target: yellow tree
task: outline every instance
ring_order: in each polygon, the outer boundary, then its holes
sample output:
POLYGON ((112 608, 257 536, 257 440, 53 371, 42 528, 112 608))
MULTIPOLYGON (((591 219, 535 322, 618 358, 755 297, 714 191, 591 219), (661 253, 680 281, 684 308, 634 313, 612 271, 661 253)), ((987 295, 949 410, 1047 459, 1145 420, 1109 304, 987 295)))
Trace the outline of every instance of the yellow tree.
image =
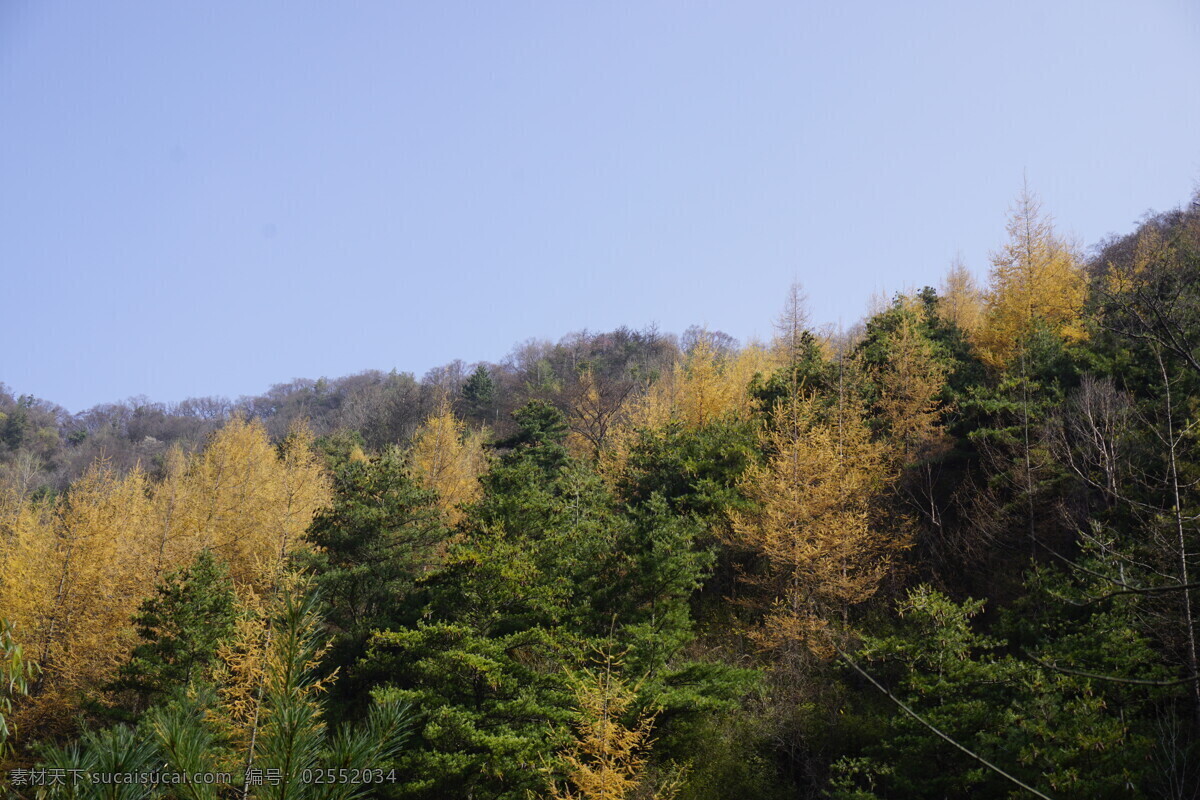
POLYGON ((577 716, 573 740, 560 755, 560 763, 566 782, 552 786, 549 800, 624 800, 635 797, 651 800, 669 800, 676 795, 676 781, 668 780, 655 788, 647 774, 648 754, 652 741, 652 732, 656 712, 642 712, 628 725, 625 720, 636 701, 637 690, 623 681, 619 674, 620 660, 605 651, 598 667, 571 676, 577 716))
POLYGON ((751 413, 753 406, 746 389, 755 373, 767 369, 769 356, 760 346, 748 345, 735 355, 725 356, 713 349, 706 339, 701 339, 682 362, 676 365, 673 384, 674 416, 690 429, 698 430, 726 415, 745 417, 751 413))
POLYGON ((73 484, 62 500, 37 504, 10 494, 0 502, 0 608, 23 630, 28 654, 44 667, 20 713, 30 720, 24 730, 43 735, 64 729, 82 698, 96 699, 137 640, 131 620, 139 602, 163 571, 187 565, 203 547, 210 547, 227 561, 243 595, 274 586, 291 550, 298 547, 315 511, 330 500, 328 481, 310 447, 312 437, 299 428, 276 450, 260 423, 234 419, 216 434, 203 453, 188 457, 178 450, 168 454, 163 481, 152 487, 139 468, 122 477, 105 462, 99 462, 73 484))
POLYGON ((897 488, 905 501, 931 525, 939 527, 943 520, 935 489, 939 460, 953 445, 943 423, 944 406, 941 400, 947 373, 946 367, 936 356, 933 343, 921 332, 923 308, 914 302, 900 318, 897 326, 886 342, 886 360, 875 369, 874 379, 879 389, 878 411, 888 435, 893 464, 903 472, 897 488))
POLYGON ((150 566, 143 556, 150 511, 143 474, 138 469, 122 478, 105 462, 99 462, 73 484, 68 495, 40 513, 28 513, 5 549, 4 577, 0 585, 0 603, 26 633, 29 654, 43 670, 31 688, 31 698, 21 712, 30 732, 48 733, 62 728, 74 705, 112 678, 134 639, 130 619, 150 577, 150 566))
POLYGON ((939 316, 953 323, 970 336, 976 335, 983 321, 985 296, 971 272, 960 259, 956 259, 943 280, 939 297, 938 310, 939 316))
POLYGON ((186 512, 188 459, 180 446, 174 446, 165 454, 161 478, 151 491, 151 528, 148 532, 148 557, 152 566, 151 586, 156 584, 161 576, 173 566, 188 563, 190 555, 195 548, 191 528, 184 524, 186 512))
POLYGON ((606 445, 599 455, 600 471, 610 479, 621 473, 627 461, 630 448, 641 431, 654 430, 673 422, 680 424, 687 430, 699 430, 723 418, 747 419, 754 413, 755 404, 747 390, 755 374, 769 372, 774 360, 767 350, 757 344, 750 344, 735 354, 724 354, 716 350, 706 338, 701 337, 685 356, 676 362, 672 370, 649 386, 644 395, 628 402, 629 409, 607 432, 606 445))
POLYGON ((303 539, 317 510, 332 502, 332 488, 328 475, 314 449, 314 438, 307 424, 296 423, 280 446, 276 466, 278 477, 274 484, 274 513, 271 528, 274 550, 274 563, 269 566, 276 575, 286 568, 286 560, 293 550, 304 546, 303 539))
POLYGON ((785 654, 808 651, 827 656, 830 627, 838 618, 846 619, 849 609, 874 595, 901 550, 909 543, 894 521, 888 522, 880 501, 892 478, 883 446, 872 441, 861 413, 847 406, 823 412, 817 399, 795 399, 781 406, 770 429, 763 434, 763 450, 770 454, 765 464, 750 470, 744 480, 744 491, 757 505, 756 512, 731 514, 733 542, 760 554, 765 570, 749 579, 770 599, 762 626, 754 635, 762 646, 785 654))
POLYGON ((25 631, 45 601, 44 585, 50 580, 45 566, 51 554, 54 542, 49 518, 53 509, 52 504, 31 502, 27 493, 8 486, 9 491, 0 491, 0 607, 6 616, 21 623, 25 631))
POLYGON ((1055 235, 1051 219, 1042 212, 1040 201, 1026 188, 1019 198, 1007 226, 1009 241, 992 256, 991 286, 987 295, 983 324, 977 333, 975 342, 985 362, 998 369, 1013 361, 1021 338, 1040 322, 1067 340, 1079 340, 1085 336, 1080 317, 1086 292, 1083 273, 1069 247, 1055 235))
POLYGON ((946 367, 936 358, 933 343, 919 331, 922 311, 915 305, 901 316, 895 331, 889 336, 887 344, 887 360, 874 372, 880 393, 878 404, 882 419, 896 448, 899 460, 905 464, 925 458, 945 445, 946 436, 942 422, 943 407, 940 398, 947 374, 946 367))
MULTIPOLYGON (((57 553, 53 520, 53 504, 31 502, 15 493, 0 495, 3 514, 0 524, 0 615, 7 618, 21 634, 24 656, 36 662, 42 651, 49 648, 42 624, 55 592, 55 570, 61 554, 57 553)), ((54 702, 41 701, 35 704, 25 696, 13 698, 11 726, 24 734, 41 727, 45 718, 54 716, 54 702)), ((44 675, 41 683, 33 680, 28 688, 36 694, 45 683, 44 675)))
POLYGON ((415 433, 409 456, 412 475, 422 486, 437 493, 439 506, 452 526, 463 518, 462 506, 477 501, 483 490, 478 479, 487 467, 480 433, 466 431, 464 423, 454 415, 447 400, 443 398, 438 408, 415 433))
POLYGON ((154 501, 161 512, 159 542, 172 542, 173 557, 166 560, 173 568, 189 562, 202 548, 209 548, 229 564, 231 576, 239 586, 253 586, 262 590, 274 584, 288 551, 299 545, 315 511, 328 503, 332 494, 328 478, 311 448, 311 436, 304 427, 295 428, 279 449, 272 445, 262 422, 235 417, 211 438, 203 452, 192 458, 183 470, 169 472, 154 501))

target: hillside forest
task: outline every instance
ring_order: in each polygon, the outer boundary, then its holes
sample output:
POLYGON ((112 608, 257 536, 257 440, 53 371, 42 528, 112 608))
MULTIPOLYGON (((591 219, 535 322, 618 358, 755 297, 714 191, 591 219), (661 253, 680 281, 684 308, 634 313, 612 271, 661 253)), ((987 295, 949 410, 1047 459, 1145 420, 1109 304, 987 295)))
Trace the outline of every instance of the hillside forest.
POLYGON ((1020 195, 982 283, 958 263, 938 286, 895 294, 848 331, 813 325, 799 285, 782 297, 770 342, 745 342, 696 326, 679 335, 631 328, 522 343, 502 363, 452 363, 423 375, 376 372, 278 385, 262 396, 162 404, 141 398, 75 413, 0 386, 0 777, 11 798, 149 799, 676 800, 939 798, 1200 798, 1200 197, 1082 252, 1059 235, 1034 194, 1020 195))

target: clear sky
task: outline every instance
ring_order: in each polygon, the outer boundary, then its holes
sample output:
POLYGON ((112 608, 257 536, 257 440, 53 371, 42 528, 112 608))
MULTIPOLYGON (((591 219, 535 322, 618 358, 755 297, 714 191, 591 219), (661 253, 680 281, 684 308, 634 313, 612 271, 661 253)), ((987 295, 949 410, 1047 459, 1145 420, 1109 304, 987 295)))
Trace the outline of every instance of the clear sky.
POLYGON ((521 339, 653 323, 675 333, 696 322, 743 338, 766 335, 793 278, 806 285, 816 320, 853 324, 874 292, 937 282, 957 252, 981 275, 1004 236, 1005 215, 1026 174, 1063 230, 1085 245, 1132 228, 1143 213, 1185 203, 1200 178, 1200 4, 1194 0, 942 2, 351 2, 74 2, 4 0, 0 2, 0 382, 77 409, 138 394, 169 402, 193 395, 257 394, 275 382, 377 368, 416 372, 453 360, 498 360, 521 339))

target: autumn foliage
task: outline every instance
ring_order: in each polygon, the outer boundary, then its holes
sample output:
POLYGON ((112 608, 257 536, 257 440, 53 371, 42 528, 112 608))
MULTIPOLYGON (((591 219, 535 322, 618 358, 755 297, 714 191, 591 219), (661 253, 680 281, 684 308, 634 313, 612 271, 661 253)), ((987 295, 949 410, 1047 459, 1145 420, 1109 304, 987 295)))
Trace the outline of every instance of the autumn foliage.
POLYGON ((1019 198, 1007 226, 1009 240, 992 257, 991 287, 987 295, 982 324, 975 334, 977 346, 984 361, 995 368, 1005 365, 1015 356, 1020 341, 1040 322, 1069 341, 1077 341, 1086 336, 1081 320, 1086 288, 1084 276, 1077 259, 1067 244, 1055 234, 1051 219, 1043 213, 1038 198, 1026 189, 1019 198))
POLYGON ((478 479, 486 467, 486 459, 483 449, 481 432, 467 430, 463 422, 456 416, 444 398, 436 412, 427 419, 414 435, 409 456, 412 475, 423 487, 437 493, 439 506, 446 515, 449 524, 454 525, 463 518, 462 507, 479 499, 483 491, 478 479))
POLYGON ((311 450, 311 435, 299 428, 277 450, 260 423, 234 417, 199 454, 170 453, 161 481, 153 481, 140 468, 123 475, 99 461, 62 497, 52 502, 8 501, 2 513, 9 522, 4 548, 0 550, 0 608, 22 631, 28 653, 43 669, 21 714, 35 731, 64 727, 75 703, 97 694, 114 676, 136 640, 131 620, 140 600, 164 572, 186 566, 204 548, 228 562, 232 576, 242 592, 265 591, 273 586, 317 509, 329 500, 329 482, 311 450))
POLYGON ((781 407, 762 437, 766 463, 752 468, 744 479, 744 491, 757 505, 756 511, 732 513, 732 542, 749 549, 763 557, 764 569, 747 577, 761 594, 765 619, 753 636, 765 648, 786 651, 800 646, 828 656, 831 630, 839 626, 849 608, 870 599, 909 542, 901 527, 886 514, 882 502, 893 478, 883 445, 872 440, 860 410, 851 406, 824 408, 814 399, 795 398, 781 407))

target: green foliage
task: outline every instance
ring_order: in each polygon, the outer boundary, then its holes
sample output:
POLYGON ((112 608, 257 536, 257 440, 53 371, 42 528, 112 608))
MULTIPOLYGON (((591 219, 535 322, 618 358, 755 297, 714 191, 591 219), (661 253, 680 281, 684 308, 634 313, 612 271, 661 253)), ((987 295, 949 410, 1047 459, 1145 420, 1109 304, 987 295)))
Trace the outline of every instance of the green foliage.
POLYGON ((6 619, 0 619, 0 759, 7 753, 7 743, 13 732, 9 722, 13 707, 13 700, 27 694, 29 689, 29 681, 37 676, 38 670, 36 664, 27 658, 21 645, 17 643, 13 624, 6 619))
POLYGON ((689 766, 677 800, 780 800, 801 796, 799 788, 791 784, 780 772, 774 756, 771 732, 764 720, 740 709, 716 710, 704 715, 682 735, 660 737, 659 751, 676 755, 689 766))
POLYGON ((541 400, 533 400, 514 412, 513 417, 519 429, 512 437, 499 443, 499 447, 512 449, 504 457, 503 462, 510 465, 530 460, 539 467, 548 476, 567 464, 568 454, 564 442, 569 431, 565 415, 552 404, 541 400))
POLYGON ((796 339, 795 345, 789 347, 787 358, 788 363, 767 376, 756 375, 749 386, 749 394, 757 400, 764 411, 770 412, 781 403, 798 394, 811 395, 829 391, 836 383, 836 366, 826 359, 819 342, 811 331, 803 330, 796 339))
MULTIPOLYGON (((143 729, 120 725, 104 730, 86 731, 80 740, 61 748, 44 748, 41 753, 43 760, 38 769, 63 770, 64 776, 74 776, 76 771, 100 775, 149 774, 160 766, 158 745, 143 729)), ((57 800, 149 800, 166 796, 159 787, 138 783, 101 783, 65 778, 61 783, 38 788, 36 797, 57 800)))
POLYGON ((423 711, 417 746, 404 755, 401 767, 410 780, 401 787, 401 796, 417 798, 468 797, 524 800, 528 791, 537 791, 543 786, 539 768, 556 743, 547 733, 566 720, 569 698, 559 667, 558 645, 554 634, 540 627, 489 635, 464 623, 437 622, 418 625, 415 629, 379 633, 372 642, 368 660, 391 684, 375 694, 380 699, 410 703, 423 711))
POLYGON ((366 446, 366 441, 360 432, 351 430, 339 430, 324 436, 318 437, 314 443, 314 448, 325 457, 325 462, 330 471, 335 473, 345 466, 357 454, 362 453, 366 446))
MULTIPOLYGON (((1126 713, 1144 710, 1146 699, 1125 685, 1069 673, 1058 668, 1104 651, 1122 658, 1093 661, 1098 669, 1113 668, 1113 677, 1154 674, 1152 653, 1131 627, 1128 615, 1099 614, 1069 632, 1040 627, 1043 638, 1029 654, 1005 653, 1005 641, 975 632, 972 620, 982 611, 984 602, 971 600, 958 604, 924 585, 910 592, 898 609, 901 620, 893 634, 866 637, 858 656, 870 671, 923 718, 961 744, 1029 784, 1062 798, 1130 797, 1130 789, 1144 782, 1152 743, 1126 713)), ((1012 784, 942 740, 885 700, 877 699, 870 714, 882 714, 888 722, 877 738, 865 746, 862 758, 841 760, 834 771, 841 797, 869 797, 867 790, 913 798, 955 796, 1008 797, 1012 784)))
POLYGON ((367 691, 358 678, 355 664, 363 655, 371 630, 392 628, 415 620, 415 606, 409 601, 421 574, 434 563, 436 546, 448 536, 433 493, 418 486, 408 475, 400 453, 391 449, 379 457, 345 462, 335 475, 333 505, 317 514, 308 532, 308 540, 319 548, 309 561, 321 596, 326 605, 325 624, 334 632, 334 641, 326 662, 343 670, 334 690, 338 716, 357 714, 368 701, 367 691))
POLYGON ((28 434, 28 409, 31 403, 32 398, 23 395, 18 401, 17 405, 8 412, 0 422, 0 440, 9 450, 17 450, 22 446, 28 434))
POLYGON ((419 744, 405 757, 406 768, 419 777, 402 787, 404 796, 521 798, 542 788, 541 766, 551 757, 573 702, 564 678, 598 642, 621 642, 634 675, 643 676, 638 707, 662 709, 661 724, 681 730, 701 715, 733 706, 752 680, 747 671, 682 658, 693 636, 689 602, 710 568, 712 556, 694 546, 701 526, 690 516, 677 516, 657 494, 632 509, 617 502, 590 464, 570 459, 562 445, 561 413, 547 404, 531 404, 516 415, 522 430, 507 445, 512 448, 483 480, 485 495, 469 512, 459 537, 449 544, 440 566, 420 580, 422 608, 419 622, 376 632, 361 670, 382 692, 419 705, 425 712, 419 744))
POLYGON ((311 780, 311 774, 338 769, 391 771, 411 732, 413 721, 408 705, 396 698, 381 697, 358 725, 344 725, 331 735, 327 730, 317 668, 321 646, 317 598, 301 588, 284 589, 271 613, 271 636, 267 648, 249 754, 230 735, 229 712, 211 686, 194 684, 144 715, 136 725, 117 725, 107 729, 86 731, 79 739, 64 746, 42 745, 38 770, 80 770, 101 775, 145 774, 146 781, 72 780, 39 789, 36 797, 57 800, 208 800, 247 796, 275 800, 354 800, 373 795, 379 783, 311 780), (172 784, 161 776, 186 772, 229 774, 231 781, 220 784, 172 784))
POLYGON ((113 689, 132 691, 137 697, 133 710, 139 710, 177 688, 188 684, 194 679, 203 679, 221 643, 231 635, 237 618, 236 600, 233 584, 226 567, 211 551, 204 549, 186 569, 166 574, 155 589, 155 594, 143 602, 133 620, 142 641, 132 652, 130 660, 122 666, 113 689))
POLYGON ((383 769, 391 766, 409 733, 410 721, 406 704, 395 698, 384 698, 372 705, 364 723, 356 726, 344 725, 332 736, 327 735, 323 707, 319 700, 318 666, 322 644, 319 632, 321 622, 315 595, 285 590, 273 627, 273 651, 264 680, 263 705, 249 764, 264 771, 271 770, 282 776, 278 785, 267 781, 257 795, 268 800, 288 800, 305 796, 350 798, 362 796, 373 790, 370 785, 339 781, 333 785, 305 784, 304 773, 337 768, 383 769))
POLYGON ((696 549, 695 543, 701 528, 693 518, 673 515, 661 495, 653 495, 644 506, 634 511, 632 523, 625 526, 614 553, 616 562, 609 569, 613 577, 610 584, 614 591, 608 600, 613 619, 621 624, 620 640, 629 648, 626 661, 629 670, 656 678, 692 638, 692 623, 688 601, 701 586, 714 560, 711 552, 696 549))
POLYGON ((1061 405, 1068 391, 1079 384, 1079 351, 1072 348, 1045 326, 1037 325, 1018 344, 1017 355, 1009 372, 1002 374, 994 385, 974 383, 961 402, 969 439, 977 443, 990 442, 1014 447, 1022 440, 1026 422, 1036 428, 1051 410, 1061 405))
POLYGON ((461 393, 467 417, 479 419, 486 419, 496 400, 496 386, 486 366, 480 364, 471 375, 462 387, 461 393))
POLYGON ((710 521, 724 518, 729 509, 745 508, 746 501, 737 486, 747 467, 755 461, 757 449, 757 433, 753 422, 726 420, 714 423, 697 430, 690 430, 677 423, 671 423, 659 429, 640 431, 632 446, 626 470, 619 478, 619 492, 632 504, 643 504, 656 495, 663 498, 671 511, 682 516, 693 515, 710 521))
MULTIPOLYGON (((986 382, 985 368, 974 352, 963 330, 939 313, 940 299, 932 288, 926 287, 909 299, 898 295, 891 306, 867 320, 864 336, 853 351, 867 372, 880 370, 889 363, 896 334, 904 324, 911 324, 920 336, 930 344, 935 358, 946 369, 946 381, 941 401, 952 409, 974 387, 979 387, 986 382)), ((878 399, 879 387, 869 382, 866 387, 867 401, 874 402, 878 399)))
MULTIPOLYGON (((190 691, 179 692, 168 702, 151 709, 142 728, 142 734, 159 749, 160 759, 178 771, 192 774, 220 772, 233 769, 234 765, 230 760, 229 744, 209 709, 216 705, 216 697, 212 687, 199 684, 190 691)), ((192 783, 173 788, 183 800, 216 800, 220 795, 220 787, 214 784, 192 783)))
POLYGON ((1080 518, 1065 514, 1061 499, 1070 496, 1075 479, 1052 448, 1052 439, 1046 432, 1080 379, 1078 346, 1068 346, 1058 334, 1037 322, 1017 345, 1009 371, 995 374, 995 382, 970 387, 959 403, 959 446, 972 449, 973 493, 968 499, 970 509, 961 524, 986 543, 987 555, 977 554, 975 558, 991 560, 998 575, 975 575, 968 586, 974 589, 981 587, 1005 599, 1022 591, 1017 580, 1031 557, 1045 557, 1047 547, 1058 553, 1070 547, 1080 518))

